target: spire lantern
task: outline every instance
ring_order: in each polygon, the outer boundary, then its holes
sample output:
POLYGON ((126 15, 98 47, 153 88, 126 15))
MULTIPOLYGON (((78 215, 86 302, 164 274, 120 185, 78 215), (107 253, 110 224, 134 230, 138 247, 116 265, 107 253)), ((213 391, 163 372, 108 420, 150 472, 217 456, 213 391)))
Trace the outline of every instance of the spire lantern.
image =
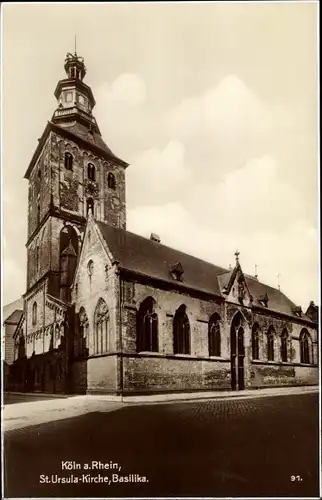
POLYGON ((67 53, 65 60, 64 68, 69 79, 74 79, 82 81, 85 76, 86 72, 86 68, 84 63, 84 59, 81 57, 79 57, 75 50, 75 54, 67 53))

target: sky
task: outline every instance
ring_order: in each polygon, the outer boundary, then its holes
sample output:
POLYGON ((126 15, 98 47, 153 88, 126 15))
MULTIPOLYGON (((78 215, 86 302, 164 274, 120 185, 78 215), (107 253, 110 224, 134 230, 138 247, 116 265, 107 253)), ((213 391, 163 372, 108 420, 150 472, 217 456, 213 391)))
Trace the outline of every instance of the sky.
POLYGON ((130 164, 126 172, 127 229, 147 237, 153 232, 159 234, 163 243, 226 268, 235 263, 234 253, 238 248, 242 270, 254 276, 256 264, 259 279, 274 287, 278 287, 296 303, 306 309, 310 301, 319 302, 318 164, 317 3, 136 3, 126 3, 2 4, 2 125, 3 301, 8 304, 26 291, 27 198, 28 182, 23 177, 41 135, 57 104, 53 94, 58 80, 65 77, 63 65, 66 53, 74 50, 74 35, 77 34, 77 53, 84 57, 87 70, 85 81, 92 88, 96 101, 94 113, 105 141, 115 154, 130 164))

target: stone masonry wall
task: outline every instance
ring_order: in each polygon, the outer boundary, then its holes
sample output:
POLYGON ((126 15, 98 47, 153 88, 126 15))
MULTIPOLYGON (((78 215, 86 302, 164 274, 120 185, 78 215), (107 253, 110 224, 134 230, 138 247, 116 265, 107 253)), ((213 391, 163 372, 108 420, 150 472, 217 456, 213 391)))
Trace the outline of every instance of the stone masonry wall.
MULTIPOLYGON (((72 299, 76 305, 76 314, 78 314, 81 308, 84 308, 88 319, 88 336, 86 341, 89 352, 89 358, 86 369, 87 387, 88 391, 95 390, 104 391, 102 380, 106 381, 106 391, 111 391, 111 385, 116 391, 118 382, 116 375, 116 368, 111 368, 110 375, 107 380, 104 370, 114 363, 111 359, 111 354, 116 352, 119 348, 118 309, 118 280, 115 269, 110 260, 107 256, 101 241, 98 236, 94 221, 88 223, 84 238, 84 242, 78 268, 76 274, 72 295, 72 299), (94 350, 95 320, 95 311, 100 299, 103 299, 107 303, 109 317, 108 324, 108 344, 107 351, 96 355, 94 350), (90 261, 92 261, 92 272, 90 275, 88 266, 90 261), (98 373, 102 368, 102 374, 98 373), (109 379, 113 374, 113 380, 109 379)), ((76 329, 79 323, 76 320, 76 329)))
POLYGON ((86 217, 87 213, 86 200, 91 197, 94 202, 94 218, 115 226, 125 228, 125 179, 124 168, 111 161, 107 161, 103 158, 80 145, 75 141, 61 137, 55 133, 51 131, 51 160, 53 191, 53 200, 55 206, 62 209, 68 213, 86 217), (72 170, 67 170, 64 165, 65 152, 70 152, 73 156, 73 166, 72 170), (87 166, 91 162, 95 167, 95 181, 88 180, 87 166), (107 181, 108 173, 113 173, 116 180, 115 190, 109 189, 107 181))

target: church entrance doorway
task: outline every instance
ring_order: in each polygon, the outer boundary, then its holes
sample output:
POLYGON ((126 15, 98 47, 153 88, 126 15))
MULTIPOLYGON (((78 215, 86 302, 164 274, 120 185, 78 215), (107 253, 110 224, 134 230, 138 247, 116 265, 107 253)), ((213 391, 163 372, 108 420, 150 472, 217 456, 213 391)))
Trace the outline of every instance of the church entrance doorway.
POLYGON ((244 359, 245 355, 244 340, 244 330, 242 326, 242 317, 238 312, 233 321, 231 327, 231 333, 230 337, 231 343, 231 386, 232 390, 244 390, 245 386, 244 379, 244 359))

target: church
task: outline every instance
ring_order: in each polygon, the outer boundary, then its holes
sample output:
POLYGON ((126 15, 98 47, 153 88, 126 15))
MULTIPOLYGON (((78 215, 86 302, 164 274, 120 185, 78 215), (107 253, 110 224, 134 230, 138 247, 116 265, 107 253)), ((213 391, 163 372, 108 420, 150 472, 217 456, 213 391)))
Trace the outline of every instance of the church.
POLYGON ((76 54, 68 53, 65 60, 66 77, 58 82, 54 93, 58 106, 46 126, 25 174, 29 184, 27 254, 27 290, 23 297, 23 311, 18 317, 13 336, 13 359, 6 383, 7 389, 15 391, 78 394, 142 395, 227 390, 281 386, 314 385, 318 383, 318 309, 312 301, 305 312, 280 291, 243 272, 238 251, 233 269, 225 269, 164 245, 156 233, 146 238, 127 231, 125 189, 127 163, 115 155, 105 143, 93 114, 95 99, 91 89, 84 81, 86 70, 83 59, 76 54))

